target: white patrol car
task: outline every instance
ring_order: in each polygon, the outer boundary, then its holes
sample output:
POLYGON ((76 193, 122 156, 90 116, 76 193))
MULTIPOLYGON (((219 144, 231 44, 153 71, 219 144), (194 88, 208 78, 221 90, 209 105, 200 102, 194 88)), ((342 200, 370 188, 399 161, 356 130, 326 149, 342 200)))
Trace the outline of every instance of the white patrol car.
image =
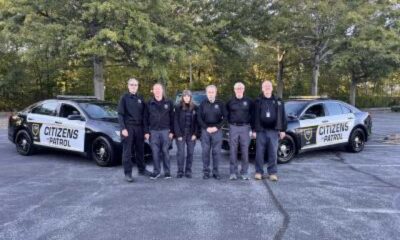
MULTIPOLYGON (((344 102, 321 97, 291 97, 285 104, 285 110, 287 115, 288 125, 285 138, 280 141, 278 152, 278 163, 288 163, 298 153, 306 151, 336 146, 344 145, 350 152, 358 152, 362 151, 371 133, 372 123, 370 113, 361 111, 355 107, 344 102)), ((229 131, 225 129, 223 148, 229 150, 229 131)), ((255 140, 251 141, 249 153, 255 155, 255 140)))
MULTIPOLYGON (((8 136, 9 140, 16 144, 17 152, 23 155, 31 155, 34 151, 40 147, 47 147, 84 153, 89 157, 94 159, 99 166, 110 166, 119 163, 122 149, 118 120, 117 105, 112 103, 101 101, 94 97, 80 96, 58 96, 57 99, 44 100, 34 104, 21 111, 10 116, 8 128, 8 136)), ((147 143, 145 143, 145 155, 148 156, 151 151, 147 143)))

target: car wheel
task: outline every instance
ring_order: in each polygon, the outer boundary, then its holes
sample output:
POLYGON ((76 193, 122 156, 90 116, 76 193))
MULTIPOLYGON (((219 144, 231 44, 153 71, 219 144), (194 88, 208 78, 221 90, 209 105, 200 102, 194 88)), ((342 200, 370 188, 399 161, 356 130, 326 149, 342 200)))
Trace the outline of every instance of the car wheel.
POLYGON ((278 152, 278 163, 280 163, 281 164, 290 162, 296 154, 296 146, 294 140, 290 135, 286 135, 285 138, 279 141, 278 152))
POLYGON ((112 145, 108 139, 102 136, 98 136, 100 137, 95 138, 93 142, 92 141, 91 154, 92 158, 95 160, 98 165, 103 167, 107 166, 111 166, 115 164, 115 159, 116 159, 112 145))
POLYGON ((365 143, 365 134, 363 130, 359 128, 357 128, 353 130, 350 136, 349 141, 347 146, 347 150, 355 153, 360 152, 364 149, 365 143))
POLYGON ((25 130, 21 130, 17 132, 15 143, 16 145, 17 152, 22 155, 27 156, 31 155, 34 151, 34 148, 32 139, 28 132, 25 130))

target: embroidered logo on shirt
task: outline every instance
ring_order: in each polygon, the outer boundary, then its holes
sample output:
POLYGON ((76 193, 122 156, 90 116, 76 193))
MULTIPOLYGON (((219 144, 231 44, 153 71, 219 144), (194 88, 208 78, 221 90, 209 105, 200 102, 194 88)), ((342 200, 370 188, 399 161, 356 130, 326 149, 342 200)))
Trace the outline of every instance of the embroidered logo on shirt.
POLYGON ((218 109, 219 107, 220 106, 216 104, 214 107, 216 108, 214 109, 218 109))
POLYGON ((141 104, 143 102, 139 99, 138 98, 138 103, 141 104))
POLYGON ((247 101, 244 101, 243 104, 245 106, 247 106, 247 101))
POLYGON ((164 107, 166 109, 168 109, 168 104, 165 104, 164 107))

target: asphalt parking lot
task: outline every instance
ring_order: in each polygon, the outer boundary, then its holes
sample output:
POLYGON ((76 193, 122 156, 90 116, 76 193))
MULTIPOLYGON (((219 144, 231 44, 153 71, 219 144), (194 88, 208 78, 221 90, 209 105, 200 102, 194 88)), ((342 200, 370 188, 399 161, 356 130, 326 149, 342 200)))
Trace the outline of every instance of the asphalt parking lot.
MULTIPOLYGON (((224 153, 220 171, 223 179, 219 181, 213 179, 203 180, 201 171, 200 142, 196 147, 193 179, 162 179, 155 181, 139 176, 134 184, 124 182, 121 166, 105 169, 78 155, 55 151, 45 152, 29 157, 20 156, 7 138, 5 129, 0 129, 0 239, 192 239, 396 239, 400 239, 400 144, 384 142, 384 136, 400 132, 400 113, 373 112, 373 136, 362 153, 352 154, 339 149, 313 152, 302 154, 290 163, 278 166, 280 180, 276 183, 265 181, 228 181, 228 154, 224 153)), ((173 169, 176 170, 175 147, 171 152, 173 169)), ((249 168, 254 172, 254 165, 249 168)))

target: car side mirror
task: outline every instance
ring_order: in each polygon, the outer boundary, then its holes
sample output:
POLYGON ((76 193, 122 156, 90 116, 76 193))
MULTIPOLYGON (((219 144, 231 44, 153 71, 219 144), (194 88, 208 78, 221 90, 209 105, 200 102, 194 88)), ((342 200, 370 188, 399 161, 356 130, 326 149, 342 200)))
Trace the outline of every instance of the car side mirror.
POLYGON ((305 114, 300 118, 303 120, 310 119, 314 119, 318 117, 314 114, 305 114))
POLYGON ((73 115, 68 115, 68 120, 78 120, 83 121, 85 120, 84 117, 78 114, 71 114, 73 115))

